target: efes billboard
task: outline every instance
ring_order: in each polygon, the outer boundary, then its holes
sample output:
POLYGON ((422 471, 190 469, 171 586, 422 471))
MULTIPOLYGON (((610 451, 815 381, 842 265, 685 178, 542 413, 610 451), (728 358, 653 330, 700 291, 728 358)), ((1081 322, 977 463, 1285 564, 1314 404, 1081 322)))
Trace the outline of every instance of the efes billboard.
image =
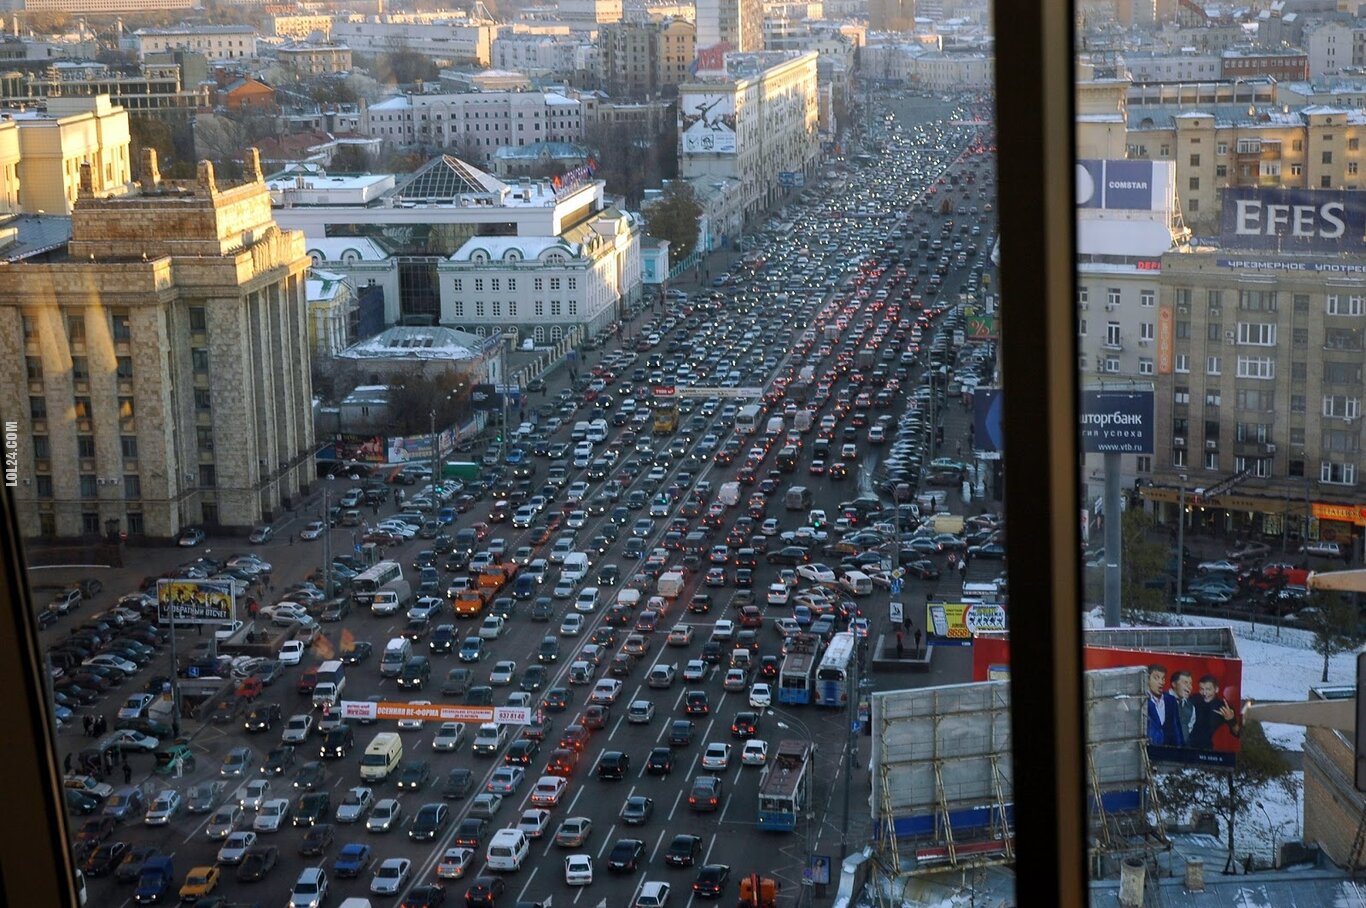
POLYGON ((1174 184, 1174 165, 1167 161, 1081 159, 1076 163, 1076 183, 1077 207, 1085 209, 1161 211, 1168 209, 1174 184))
POLYGON ((1366 249, 1366 193, 1352 190, 1332 190, 1238 187, 1223 190, 1221 241, 1222 247, 1266 250, 1295 253, 1358 253, 1366 249))

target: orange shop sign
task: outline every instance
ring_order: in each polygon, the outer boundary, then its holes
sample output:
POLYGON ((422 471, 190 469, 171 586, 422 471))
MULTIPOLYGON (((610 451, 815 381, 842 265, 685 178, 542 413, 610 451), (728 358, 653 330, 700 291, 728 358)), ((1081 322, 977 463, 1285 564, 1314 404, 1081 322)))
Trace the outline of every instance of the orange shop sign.
POLYGON ((1159 309, 1157 331, 1157 373, 1163 375, 1172 374, 1174 363, 1174 330, 1173 313, 1170 306, 1164 306, 1159 309))
POLYGON ((1345 505, 1314 502, 1312 506, 1312 517, 1322 521, 1333 521, 1353 524, 1360 526, 1366 526, 1366 505, 1345 505))

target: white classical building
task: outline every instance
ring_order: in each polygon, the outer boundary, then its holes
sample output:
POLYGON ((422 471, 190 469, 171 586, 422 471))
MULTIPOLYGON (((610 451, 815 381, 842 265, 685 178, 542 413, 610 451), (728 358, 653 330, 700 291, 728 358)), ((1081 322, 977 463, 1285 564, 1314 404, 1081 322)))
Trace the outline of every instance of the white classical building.
POLYGON ((723 69, 700 73, 697 79, 679 86, 679 172, 681 179, 740 185, 739 209, 744 219, 753 218, 777 202, 785 187, 814 176, 820 151, 817 52, 726 53, 723 69))
POLYGON ((467 18, 454 18, 425 21, 371 21, 367 19, 338 16, 332 25, 332 40, 346 45, 355 51, 368 54, 384 53, 400 46, 432 59, 452 63, 472 63, 484 66, 489 65, 491 44, 501 27, 491 23, 473 21, 467 18))
POLYGON ((407 94, 387 99, 366 108, 361 119, 361 131, 390 145, 461 149, 478 151, 481 161, 488 160, 499 145, 523 146, 545 141, 577 142, 582 139, 584 119, 580 101, 556 93, 499 91, 448 94, 407 94))
POLYGON ((133 37, 140 60, 145 60, 148 54, 185 49, 201 53, 211 61, 249 59, 255 57, 257 52, 257 32, 254 27, 243 25, 193 25, 170 28, 146 28, 135 31, 133 37))
POLYGON ((641 226, 637 215, 610 207, 604 199, 604 185, 586 166, 560 180, 505 182, 452 156, 440 156, 396 182, 391 174, 360 177, 284 176, 270 183, 276 218, 283 227, 302 230, 315 266, 346 276, 359 293, 374 282, 385 290, 384 324, 438 324, 485 336, 500 332, 552 344, 575 330, 580 337, 601 330, 642 293, 641 226))

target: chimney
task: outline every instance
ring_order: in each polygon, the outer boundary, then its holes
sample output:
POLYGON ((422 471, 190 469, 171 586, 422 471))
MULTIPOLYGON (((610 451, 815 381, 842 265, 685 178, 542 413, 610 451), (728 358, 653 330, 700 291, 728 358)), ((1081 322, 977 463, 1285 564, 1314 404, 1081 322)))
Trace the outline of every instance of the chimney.
POLYGON ((78 198, 89 198, 93 196, 93 172, 89 160, 80 162, 79 179, 78 198))
POLYGON ((157 190, 162 179, 159 171, 158 154, 156 148, 144 147, 141 153, 141 166, 142 176, 141 185, 143 193, 148 193, 157 190))
POLYGON ((260 183, 264 181, 260 160, 259 148, 255 147, 251 147, 247 149, 244 165, 245 175, 249 181, 260 183))
POLYGON ((197 171, 197 184, 210 195, 216 194, 217 190, 214 167, 212 162, 207 160, 202 160, 198 162, 197 171))

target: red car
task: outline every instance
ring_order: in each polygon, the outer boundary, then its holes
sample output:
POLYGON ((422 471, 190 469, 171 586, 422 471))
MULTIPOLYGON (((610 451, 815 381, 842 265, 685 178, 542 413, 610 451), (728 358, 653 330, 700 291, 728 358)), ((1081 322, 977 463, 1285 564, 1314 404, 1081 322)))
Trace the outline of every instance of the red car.
POLYGON ((763 620, 762 612, 757 606, 749 605, 741 608, 739 614, 739 623, 741 627, 748 628, 762 628, 763 620))

